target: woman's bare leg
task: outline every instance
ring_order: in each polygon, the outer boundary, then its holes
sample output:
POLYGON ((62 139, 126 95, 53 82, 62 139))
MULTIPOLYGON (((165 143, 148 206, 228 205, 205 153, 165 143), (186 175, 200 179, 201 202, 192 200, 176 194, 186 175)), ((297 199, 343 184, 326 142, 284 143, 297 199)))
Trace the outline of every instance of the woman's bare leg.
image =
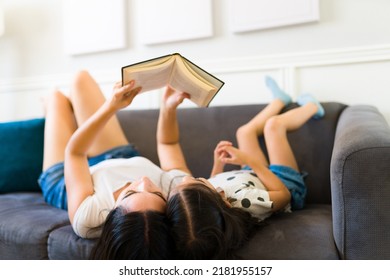
POLYGON ((295 130, 299 128, 304 124, 318 112, 319 108, 315 103, 310 102, 302 106, 288 111, 280 115, 270 118, 267 122, 264 129, 264 135, 268 153, 270 162, 272 164, 288 166, 298 171, 299 171, 298 165, 288 140, 287 136, 287 132, 295 130))
MULTIPOLYGON (((81 71, 76 76, 73 84, 71 88, 70 97, 78 126, 80 126, 92 115, 100 108, 105 101, 105 98, 98 85, 95 80, 91 77, 89 73, 85 71, 81 71)), ((114 116, 107 124, 94 142, 88 154, 90 156, 95 156, 118 146, 127 145, 128 141, 125 136, 116 116, 114 116)))
POLYGON ((68 98, 59 91, 56 91, 51 94, 47 100, 45 109, 46 113, 45 119, 44 142, 43 171, 57 163, 64 161, 64 156, 65 148, 71 136, 77 128, 71 104, 68 98))

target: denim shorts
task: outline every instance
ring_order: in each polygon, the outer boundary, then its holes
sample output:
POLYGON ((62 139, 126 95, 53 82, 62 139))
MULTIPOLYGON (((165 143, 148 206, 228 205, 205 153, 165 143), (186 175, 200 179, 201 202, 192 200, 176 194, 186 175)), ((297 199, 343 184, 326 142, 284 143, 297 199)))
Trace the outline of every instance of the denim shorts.
MULTIPOLYGON (((283 183, 291 193, 291 200, 290 202, 292 210, 296 210, 304 208, 307 191, 306 186, 304 182, 304 179, 307 174, 301 173, 290 167, 281 165, 270 165, 269 168, 283 183)), ((251 170, 250 166, 246 166, 242 168, 246 170, 251 170)))
POLYGON ((281 165, 270 165, 270 169, 283 183, 287 187, 291 194, 291 210, 298 210, 304 208, 307 191, 306 184, 305 186, 304 179, 305 175, 301 173, 290 167, 281 165))
MULTIPOLYGON (((42 172, 38 180, 40 186, 45 200, 48 204, 61 209, 67 210, 67 199, 65 183, 64 172, 64 162, 60 162, 50 167, 46 170, 42 172)), ((99 155, 89 158, 88 161, 89 166, 92 166, 98 163, 108 159, 121 158, 130 158, 135 156, 139 156, 139 153, 132 144, 128 145, 120 146, 109 150, 99 155)))

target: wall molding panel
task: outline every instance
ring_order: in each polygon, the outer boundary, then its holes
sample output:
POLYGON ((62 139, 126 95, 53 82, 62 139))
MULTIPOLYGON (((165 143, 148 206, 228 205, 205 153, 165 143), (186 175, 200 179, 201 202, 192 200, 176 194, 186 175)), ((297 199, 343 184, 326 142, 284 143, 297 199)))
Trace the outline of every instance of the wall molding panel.
MULTIPOLYGON (((381 71, 390 67, 390 45, 373 46, 339 49, 331 49, 311 52, 291 53, 265 56, 239 57, 227 59, 199 61, 199 65, 226 81, 224 96, 217 95, 211 106, 226 105, 230 104, 268 102, 268 97, 258 99, 258 90, 265 89, 262 83, 261 76, 270 75, 274 77, 287 92, 291 93, 293 97, 297 95, 300 88, 310 87, 311 83, 305 81, 306 77, 310 77, 320 84, 322 77, 330 73, 340 71, 345 68, 344 75, 356 75, 356 82, 364 78, 366 68, 373 72, 372 67, 378 68, 377 74, 382 80, 380 91, 385 95, 378 98, 378 105, 388 100, 383 100, 390 94, 390 81, 387 85, 388 74, 390 71, 381 71), (236 91, 246 91, 248 98, 237 97, 236 91), (384 94, 387 89, 388 94, 384 94)), ((50 75, 6 80, 0 80, 0 121, 23 119, 42 116, 43 112, 40 99, 56 88, 66 91, 74 73, 63 73, 50 75), (15 104, 14 108, 11 103, 15 104)), ((111 89, 113 84, 120 76, 120 69, 112 69, 91 72, 97 81, 108 93, 111 89)), ((135 108, 154 108, 158 107, 159 96, 155 95, 143 98, 135 108)), ((388 112, 384 112, 389 121, 390 118, 390 107, 388 112)), ((340 90, 344 90, 347 86, 341 83, 340 90)), ((352 104, 355 100, 344 100, 352 104)), ((336 99, 336 95, 326 97, 336 99)))

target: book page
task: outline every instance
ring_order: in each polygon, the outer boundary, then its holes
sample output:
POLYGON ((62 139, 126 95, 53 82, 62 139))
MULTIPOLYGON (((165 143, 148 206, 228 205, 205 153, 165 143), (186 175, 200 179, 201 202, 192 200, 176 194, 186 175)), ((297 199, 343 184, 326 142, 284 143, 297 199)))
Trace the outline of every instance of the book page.
POLYGON ((218 88, 222 87, 224 83, 212 75, 208 73, 193 63, 189 60, 184 57, 182 57, 183 59, 183 61, 188 70, 194 73, 195 76, 195 73, 201 77, 199 78, 207 81, 206 83, 213 85, 218 88))
POLYGON ((199 79, 199 75, 195 74, 195 76, 193 71, 189 71, 179 56, 176 60, 176 64, 173 69, 171 79, 169 83, 172 87, 179 91, 181 91, 189 93, 191 97, 190 100, 197 104, 198 106, 202 107, 207 106, 209 102, 214 96, 217 91, 217 89, 209 83, 202 78, 199 79))
POLYGON ((142 86, 142 92, 144 92, 160 88, 166 86, 169 82, 169 77, 170 77, 175 60, 171 56, 167 56, 153 60, 147 61, 129 66, 122 69, 123 73, 123 83, 125 84, 131 81, 131 80, 135 80, 135 87, 142 86))

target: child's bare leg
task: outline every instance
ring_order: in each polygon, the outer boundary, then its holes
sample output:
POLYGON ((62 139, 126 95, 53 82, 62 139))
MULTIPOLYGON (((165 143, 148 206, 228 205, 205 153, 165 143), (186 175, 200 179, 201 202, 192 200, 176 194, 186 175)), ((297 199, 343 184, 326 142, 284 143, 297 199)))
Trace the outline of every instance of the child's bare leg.
MULTIPOLYGON (((78 126, 80 126, 104 104, 105 98, 98 85, 95 80, 91 77, 89 73, 85 71, 81 71, 76 76, 70 92, 70 97, 78 126)), ((129 144, 123 132, 118 120, 115 115, 107 124, 97 137, 92 145, 88 154, 90 156, 95 156, 115 147, 129 144)))
POLYGON ((237 131, 236 136, 238 144, 239 149, 243 151, 251 154, 258 158, 262 161, 264 165, 268 165, 268 162, 259 144, 258 137, 263 134, 264 128, 267 121, 272 117, 279 114, 284 107, 284 103, 279 99, 275 99, 270 103, 266 107, 247 123, 240 127, 237 131))
POLYGON ((240 127, 237 131, 236 136, 239 148, 245 152, 253 154, 262 161, 264 165, 268 165, 268 162, 259 144, 258 137, 263 134, 264 127, 268 119, 274 116, 279 114, 283 108, 291 102, 291 97, 281 89, 278 85, 275 80, 268 76, 266 76, 265 81, 266 85, 271 92, 273 97, 273 101, 269 104, 260 112, 246 124, 240 127))
POLYGON ((317 115, 319 111, 323 112, 322 106, 314 102, 308 102, 299 107, 288 111, 280 115, 275 116, 268 120, 265 129, 264 134, 268 153, 271 165, 272 164, 288 166, 298 171, 299 169, 295 157, 288 140, 287 136, 287 132, 295 130, 299 128, 307 122, 311 118, 317 115))
POLYGON ((64 161, 64 156, 65 148, 71 136, 77 128, 71 104, 68 98, 59 91, 56 91, 51 94, 47 100, 45 110, 46 114, 45 119, 44 144, 43 167, 43 171, 57 163, 64 161))

